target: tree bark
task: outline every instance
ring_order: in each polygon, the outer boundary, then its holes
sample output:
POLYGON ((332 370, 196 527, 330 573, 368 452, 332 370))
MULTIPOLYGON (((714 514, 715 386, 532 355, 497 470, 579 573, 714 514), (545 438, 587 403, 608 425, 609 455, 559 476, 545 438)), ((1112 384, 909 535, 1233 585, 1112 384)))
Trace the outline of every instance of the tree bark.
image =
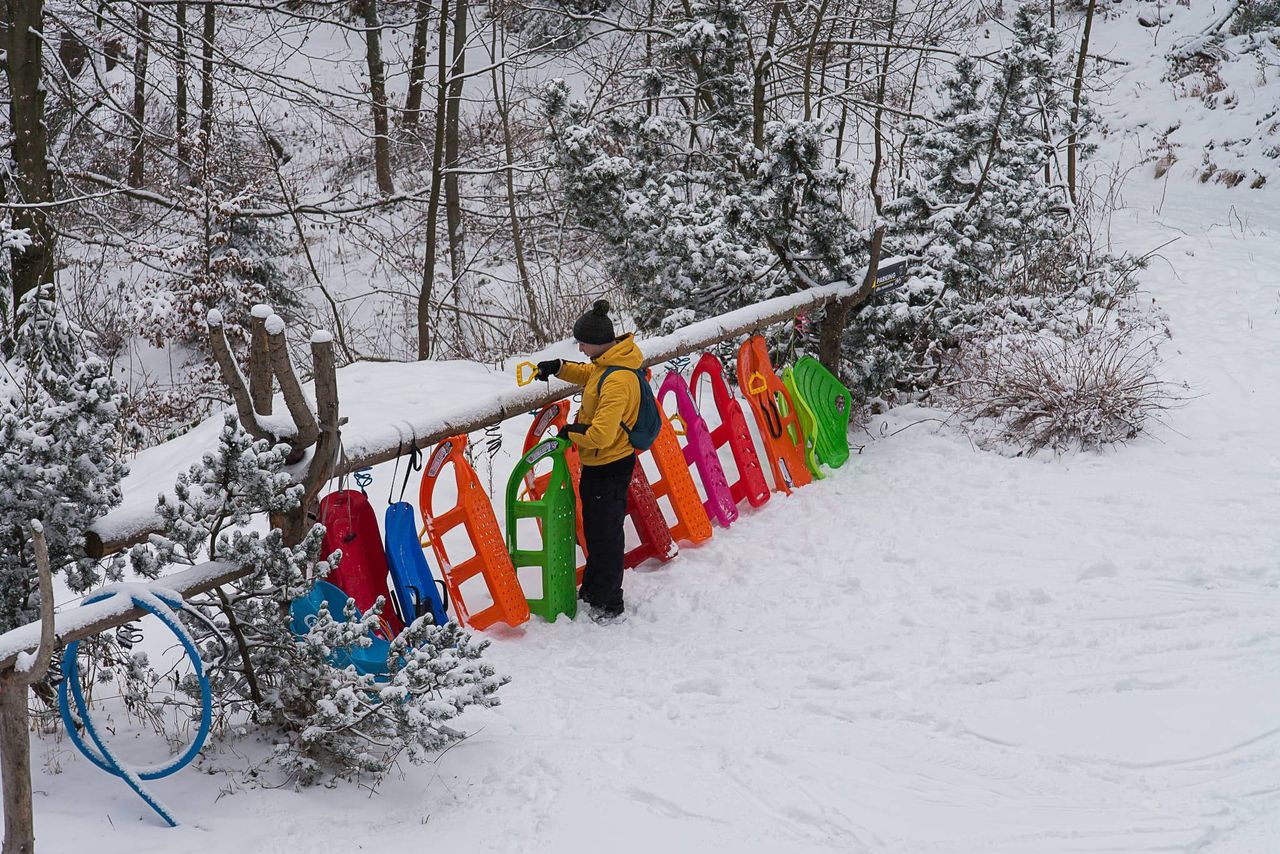
MULTIPOLYGON (((526 263, 523 234, 517 212, 514 179, 514 145, 510 122, 510 103, 506 86, 506 73, 504 68, 500 73, 496 60, 492 69, 495 102, 501 119, 506 167, 505 174, 505 184, 508 212, 518 279, 526 300, 529 326, 539 344, 547 341, 547 334, 540 321, 532 280, 526 263)), ((499 26, 496 18, 491 26, 495 47, 499 42, 499 26)))
POLYGON ((849 297, 831 302, 826 307, 819 335, 819 360, 834 375, 838 376, 841 357, 841 347, 843 334, 851 312, 866 302, 872 295, 877 276, 885 229, 881 224, 873 234, 866 276, 857 292, 849 297))
POLYGON ((187 124, 188 101, 187 54, 187 0, 177 0, 175 8, 175 113, 175 131, 177 159, 185 164, 189 156, 186 139, 188 131, 187 124))
POLYGON ((448 40, 449 0, 440 0, 440 11, 437 50, 438 63, 437 72, 435 123, 435 134, 433 144, 431 184, 429 196, 425 237, 426 245, 422 277, 417 310, 418 340, 418 359, 427 359, 431 356, 433 342, 431 334, 430 303, 433 294, 437 247, 437 236, 441 189, 446 91, 448 68, 447 54, 448 40))
POLYGON ((416 5, 416 19, 412 43, 408 90, 401 122, 405 128, 416 128, 421 111, 427 55, 427 39, 430 27, 429 16, 431 6, 424 0, 419 0, 416 5))
POLYGON ((1068 140, 1067 155, 1067 180, 1070 199, 1074 205, 1077 201, 1077 164, 1079 137, 1077 126, 1079 118, 1083 89, 1083 82, 1093 19, 1096 7, 1096 0, 1090 0, 1087 9, 1073 87, 1072 109, 1070 115, 1071 127, 1068 140))
POLYGON ((35 854, 28 714, 28 687, 44 678, 56 640, 53 607, 54 596, 48 554, 42 528, 33 521, 32 528, 41 603, 41 635, 33 666, 24 671, 13 670, 0 676, 0 784, 3 790, 4 832, 2 854, 35 854))
POLYGON ((202 152, 207 159, 213 125, 213 104, 214 100, 213 81, 214 59, 214 40, 216 32, 216 3, 206 0, 203 15, 202 40, 201 95, 201 110, 200 127, 202 152))
POLYGON ((130 152, 128 174, 128 185, 137 188, 143 186, 145 175, 145 155, 146 81, 149 57, 150 39, 150 16, 149 3, 144 1, 137 5, 137 21, 138 37, 134 61, 134 76, 132 145, 130 152))
MULTIPOLYGON (((10 97, 9 116, 13 136, 12 155, 15 171, 13 182, 18 202, 30 204, 52 203, 53 195, 47 160, 47 132, 44 120, 45 91, 42 84, 43 0, 7 0, 4 7, 6 28, 4 36, 10 97)), ((15 311, 23 296, 41 285, 54 282, 55 233, 49 223, 45 207, 19 207, 12 211, 12 228, 27 230, 32 243, 24 249, 11 249, 11 264, 13 305, 15 311)))
MULTIPOLYGON (((452 45, 452 59, 449 72, 448 100, 446 106, 444 191, 450 255, 450 270, 455 289, 459 287, 465 266, 465 236, 462 215, 458 169, 460 156, 460 109, 464 82, 462 76, 465 71, 465 57, 468 17, 468 0, 454 0, 452 45)), ((455 304, 461 304, 461 294, 455 296, 455 304)))
POLYGON ((381 48, 381 25, 378 17, 377 0, 364 0, 361 4, 365 28, 366 54, 371 96, 371 104, 374 128, 374 158, 376 178, 379 190, 386 195, 395 193, 390 158, 390 145, 384 67, 381 48))

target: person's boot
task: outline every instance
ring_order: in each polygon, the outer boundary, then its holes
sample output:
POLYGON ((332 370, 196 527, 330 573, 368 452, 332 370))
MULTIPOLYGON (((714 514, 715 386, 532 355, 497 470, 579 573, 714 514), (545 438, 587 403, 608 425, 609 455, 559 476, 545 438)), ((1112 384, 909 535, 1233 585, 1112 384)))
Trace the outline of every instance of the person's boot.
POLYGON ((606 608, 590 605, 588 614, 591 620, 598 625, 611 625, 624 622, 626 619, 623 607, 621 606, 606 608))

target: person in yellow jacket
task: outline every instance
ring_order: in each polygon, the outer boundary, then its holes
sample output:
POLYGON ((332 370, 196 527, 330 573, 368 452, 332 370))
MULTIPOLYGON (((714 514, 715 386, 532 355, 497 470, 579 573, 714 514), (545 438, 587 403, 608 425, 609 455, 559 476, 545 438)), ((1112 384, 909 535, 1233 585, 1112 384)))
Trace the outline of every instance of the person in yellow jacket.
POLYGON ((583 387, 582 400, 575 422, 562 429, 561 436, 570 439, 578 450, 583 467, 579 488, 587 557, 579 598, 589 606, 591 618, 601 623, 618 620, 624 611, 623 586, 627 494, 637 460, 627 432, 637 424, 641 400, 637 370, 643 365, 643 356, 630 333, 617 337, 609 314, 611 305, 602 299, 576 321, 572 330, 580 351, 591 360, 590 364, 552 359, 538 363, 538 379, 548 380, 553 376, 583 387), (606 374, 609 367, 628 368, 606 374))

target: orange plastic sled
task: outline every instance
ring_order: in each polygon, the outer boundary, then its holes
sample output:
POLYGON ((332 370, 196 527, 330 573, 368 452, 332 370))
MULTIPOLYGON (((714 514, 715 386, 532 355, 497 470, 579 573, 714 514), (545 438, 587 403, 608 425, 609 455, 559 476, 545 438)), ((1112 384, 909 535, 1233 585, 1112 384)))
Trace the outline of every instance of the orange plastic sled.
POLYGON ((464 434, 443 440, 433 451, 424 472, 420 487, 419 504, 430 546, 441 569, 460 623, 476 630, 483 630, 499 621, 514 627, 528 620, 530 613, 490 501, 463 452, 467 440, 464 434), (437 479, 445 465, 452 463, 457 489, 457 505, 442 513, 434 512, 432 498, 437 479), (461 592, 462 584, 477 574, 482 575, 494 604, 474 615, 470 614, 461 592), (449 558, 443 540, 444 535, 458 525, 463 525, 475 551, 475 555, 455 566, 449 558))
MULTIPOLYGON (((678 554, 678 548, 673 540, 642 465, 636 464, 628 493, 628 514, 635 528, 639 543, 624 555, 624 567, 633 568, 650 559, 668 562, 678 554)), ((553 428, 558 429, 568 423, 569 401, 563 400, 548 405, 536 414, 525 439, 524 452, 531 450, 553 428)), ((581 473, 580 457, 574 447, 564 453, 569 466, 577 503, 577 539, 583 554, 587 552, 582 523, 580 496, 578 492, 581 473)), ((530 473, 526 478, 526 486, 531 497, 539 499, 545 490, 551 473, 536 478, 530 473)), ((585 566, 579 566, 578 581, 580 585, 585 566)))
POLYGON ((790 394, 773 369, 764 337, 756 335, 749 338, 741 345, 738 355, 737 374, 740 388, 750 401, 774 476, 776 490, 790 494, 793 489, 810 484, 813 479, 805 460, 805 438, 790 394))
POLYGON ((702 543, 712 537, 711 521, 699 495, 686 462, 676 434, 668 418, 659 408, 663 426, 649 451, 659 471, 659 479, 651 485, 655 499, 669 498, 676 520, 669 528, 672 539, 676 542, 702 543))

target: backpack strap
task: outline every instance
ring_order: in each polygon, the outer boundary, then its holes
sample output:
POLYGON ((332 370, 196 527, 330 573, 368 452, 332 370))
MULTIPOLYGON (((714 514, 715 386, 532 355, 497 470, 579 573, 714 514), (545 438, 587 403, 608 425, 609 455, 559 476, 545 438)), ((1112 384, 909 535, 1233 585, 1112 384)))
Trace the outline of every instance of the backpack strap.
MULTIPOLYGON (((616 365, 612 365, 605 368, 598 382, 597 389, 597 407, 598 405, 599 397, 602 391, 604 381, 613 371, 624 370, 634 373, 637 377, 638 382, 644 383, 639 369, 630 369, 616 365)), ((618 423, 629 438, 633 428, 628 427, 623 420, 618 423)))

